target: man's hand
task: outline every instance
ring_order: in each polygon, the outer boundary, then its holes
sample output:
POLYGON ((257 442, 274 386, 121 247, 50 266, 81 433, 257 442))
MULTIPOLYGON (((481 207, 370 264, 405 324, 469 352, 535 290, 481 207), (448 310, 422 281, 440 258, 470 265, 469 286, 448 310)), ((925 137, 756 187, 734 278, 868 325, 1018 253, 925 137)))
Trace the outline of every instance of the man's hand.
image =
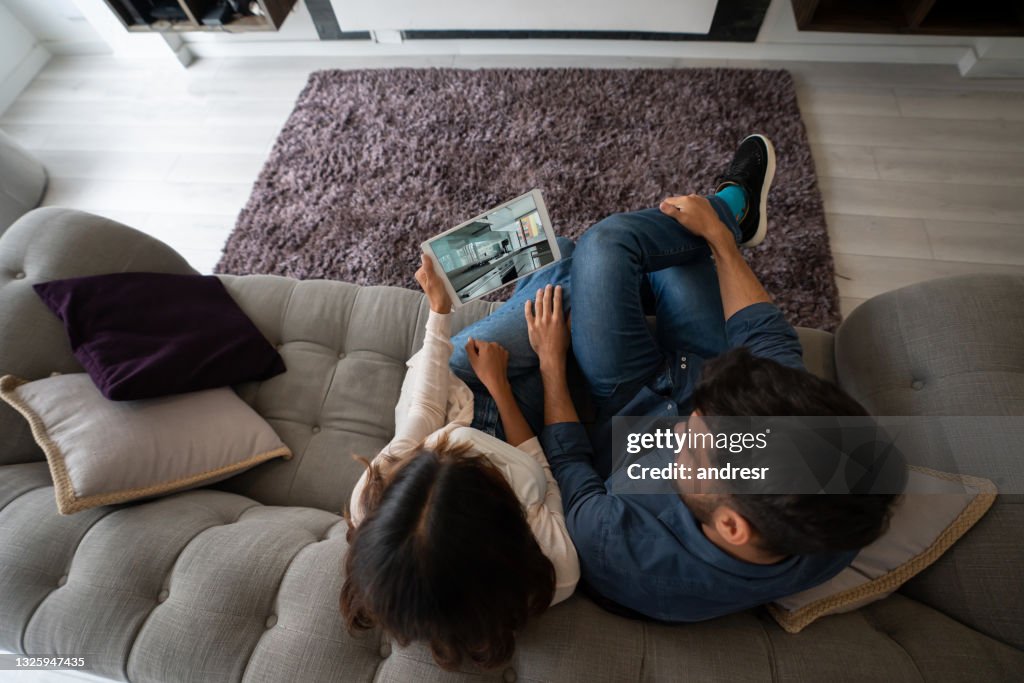
POLYGON ((478 378, 493 397, 495 397, 509 386, 507 373, 509 354, 505 348, 496 342, 477 341, 470 336, 465 347, 470 364, 478 378))
POLYGON ((451 312, 452 302, 443 283, 433 267, 433 263, 428 255, 424 253, 422 257, 421 265, 415 274, 415 278, 428 299, 431 310, 438 313, 446 314, 451 312))
POLYGON ((755 303, 772 301, 770 297, 751 270, 740 251, 734 236, 722 222, 706 197, 690 195, 683 197, 669 197, 661 203, 660 210, 673 218, 691 232, 705 239, 708 243, 714 258, 723 305, 723 310, 726 321, 739 310, 755 303))
POLYGON ((663 213, 673 218, 681 225, 693 234, 703 238, 712 244, 722 244, 721 240, 726 240, 735 243, 735 238, 719 217, 709 201, 706 197, 691 194, 686 196, 669 197, 663 200, 659 207, 663 213))
POLYGON ((564 365, 570 342, 570 332, 564 316, 562 301, 562 287, 549 285, 542 290, 538 290, 535 302, 528 300, 525 305, 525 315, 528 327, 529 340, 540 361, 542 366, 549 364, 564 365))

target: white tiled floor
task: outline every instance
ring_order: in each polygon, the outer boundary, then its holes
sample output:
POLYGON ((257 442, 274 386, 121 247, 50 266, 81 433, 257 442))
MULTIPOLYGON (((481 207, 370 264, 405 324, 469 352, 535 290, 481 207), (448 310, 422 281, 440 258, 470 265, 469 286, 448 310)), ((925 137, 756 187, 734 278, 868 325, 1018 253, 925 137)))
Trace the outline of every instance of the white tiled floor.
POLYGON ((450 66, 472 68, 503 66, 686 67, 707 65, 788 68, 794 73, 825 199, 843 308, 847 312, 869 296, 923 279, 964 272, 1024 272, 1024 142, 1024 80, 963 80, 954 67, 807 63, 697 62, 693 60, 563 57, 432 56, 427 58, 377 58, 205 59, 186 70, 103 57, 55 58, 0 119, 0 126, 44 159, 53 179, 44 204, 70 206, 104 214, 152 234, 174 246, 200 270, 209 273, 260 168, 310 71, 325 68, 370 68, 404 66, 450 66))

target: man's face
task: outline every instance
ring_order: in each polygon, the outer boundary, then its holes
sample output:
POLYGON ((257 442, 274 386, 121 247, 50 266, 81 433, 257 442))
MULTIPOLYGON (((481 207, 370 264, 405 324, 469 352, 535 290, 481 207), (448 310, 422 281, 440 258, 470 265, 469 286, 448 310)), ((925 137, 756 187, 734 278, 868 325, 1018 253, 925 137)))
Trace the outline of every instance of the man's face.
MULTIPOLYGON (((709 490, 709 481, 696 479, 697 468, 705 468, 710 466, 709 448, 701 446, 702 439, 690 438, 677 453, 676 463, 689 468, 690 479, 676 479, 677 490, 684 503, 701 522, 706 522, 717 505, 721 496, 709 490), (690 443, 696 444, 690 447, 690 443)), ((683 434, 688 430, 693 435, 710 434, 710 429, 697 411, 691 414, 686 422, 677 423, 675 430, 677 434, 683 434)))

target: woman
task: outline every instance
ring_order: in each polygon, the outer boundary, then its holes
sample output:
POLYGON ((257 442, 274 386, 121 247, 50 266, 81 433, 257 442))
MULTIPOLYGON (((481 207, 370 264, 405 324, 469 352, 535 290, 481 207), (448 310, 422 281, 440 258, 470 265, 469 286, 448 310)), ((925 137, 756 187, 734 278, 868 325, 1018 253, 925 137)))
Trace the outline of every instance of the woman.
MULTIPOLYGON (((340 606, 350 632, 379 626, 403 646, 415 641, 426 641, 440 666, 451 669, 467 659, 485 668, 507 661, 514 649, 514 635, 528 620, 572 594, 579 577, 578 559, 565 525, 560 494, 535 434, 514 397, 508 374, 508 353, 501 345, 468 339, 465 350, 473 370, 497 408, 505 441, 475 427, 486 427, 474 418, 474 392, 449 370, 451 300, 426 255, 415 276, 431 304, 423 348, 410 359, 396 414, 396 436, 370 463, 352 493, 348 550, 340 606)), ((563 322, 530 328, 535 340, 544 335, 569 335, 563 322)))

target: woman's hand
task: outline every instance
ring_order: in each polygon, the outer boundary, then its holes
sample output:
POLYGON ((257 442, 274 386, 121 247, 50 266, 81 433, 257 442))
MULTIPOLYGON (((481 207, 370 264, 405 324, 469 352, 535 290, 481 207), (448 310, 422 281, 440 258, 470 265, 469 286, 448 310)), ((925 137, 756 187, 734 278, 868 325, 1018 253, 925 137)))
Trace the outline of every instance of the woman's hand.
POLYGON ((562 287, 548 285, 542 290, 538 290, 535 301, 527 301, 525 305, 525 314, 531 346, 537 354, 542 366, 551 363, 564 365, 570 342, 570 331, 564 316, 562 301, 562 287))
POLYGON ((470 336, 465 347, 470 364, 478 378, 492 396, 496 397, 502 391, 509 388, 507 373, 509 354, 505 348, 496 342, 477 341, 470 336))
POLYGON ((421 264, 415 274, 415 278, 428 299, 431 311, 444 314, 451 313, 452 303, 443 282, 434 269, 433 264, 429 256, 423 253, 421 264))
POLYGON ((663 213, 673 218, 687 230, 711 243, 716 243, 723 239, 735 242, 735 238, 720 219, 708 199, 702 196, 692 194, 687 196, 668 197, 662 201, 659 207, 663 213))

